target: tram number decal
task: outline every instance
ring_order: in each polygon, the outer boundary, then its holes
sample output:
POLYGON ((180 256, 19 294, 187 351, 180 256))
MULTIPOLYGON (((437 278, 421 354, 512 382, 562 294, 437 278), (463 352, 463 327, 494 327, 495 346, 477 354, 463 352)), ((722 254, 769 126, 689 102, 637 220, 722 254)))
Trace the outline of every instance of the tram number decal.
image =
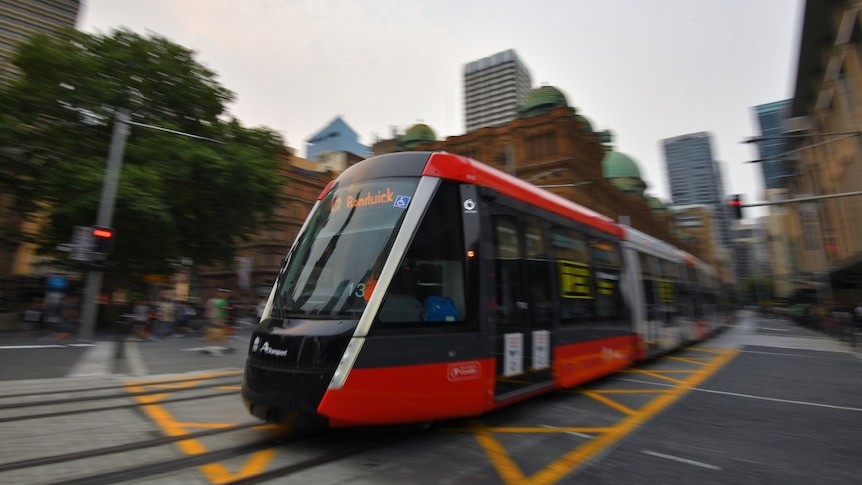
POLYGON ((590 281, 592 277, 591 269, 589 265, 572 261, 560 260, 558 264, 560 279, 560 293, 563 298, 593 299, 593 295, 590 281))
POLYGON ((673 282, 668 280, 659 280, 658 285, 660 301, 665 302, 675 302, 673 287, 673 282))

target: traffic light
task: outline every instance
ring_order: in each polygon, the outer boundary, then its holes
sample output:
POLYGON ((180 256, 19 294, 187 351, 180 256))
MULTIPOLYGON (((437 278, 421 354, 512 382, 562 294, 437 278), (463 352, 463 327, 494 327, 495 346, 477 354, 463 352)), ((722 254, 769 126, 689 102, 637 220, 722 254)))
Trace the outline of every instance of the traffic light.
POLYGON ((113 228, 95 226, 92 231, 94 244, 93 247, 93 252, 103 254, 110 254, 113 250, 115 234, 113 228))
POLYGON ((742 209, 743 203, 741 197, 741 195, 737 194, 729 201, 729 205, 730 205, 733 217, 738 220, 742 218, 742 209))

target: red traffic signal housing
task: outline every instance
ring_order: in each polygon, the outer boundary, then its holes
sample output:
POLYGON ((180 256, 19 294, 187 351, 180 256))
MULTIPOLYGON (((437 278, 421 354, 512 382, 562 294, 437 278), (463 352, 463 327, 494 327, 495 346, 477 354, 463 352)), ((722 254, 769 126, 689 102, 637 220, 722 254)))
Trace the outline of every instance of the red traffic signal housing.
POLYGON ((93 228, 92 232, 94 243, 93 248, 93 252, 104 254, 110 254, 113 249, 115 233, 113 228, 103 227, 98 226, 93 228))
POLYGON ((729 202, 732 212, 734 219, 742 219, 742 209, 743 203, 741 199, 741 195, 737 194, 729 202))

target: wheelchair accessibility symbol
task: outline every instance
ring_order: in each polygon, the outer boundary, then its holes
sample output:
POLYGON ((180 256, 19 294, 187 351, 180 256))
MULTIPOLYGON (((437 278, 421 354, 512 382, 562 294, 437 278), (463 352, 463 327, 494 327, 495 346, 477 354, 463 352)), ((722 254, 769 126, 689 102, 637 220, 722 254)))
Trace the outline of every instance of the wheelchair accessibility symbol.
POLYGON ((394 206, 400 208, 405 209, 409 206, 410 198, 411 197, 407 196, 400 195, 395 197, 394 206))

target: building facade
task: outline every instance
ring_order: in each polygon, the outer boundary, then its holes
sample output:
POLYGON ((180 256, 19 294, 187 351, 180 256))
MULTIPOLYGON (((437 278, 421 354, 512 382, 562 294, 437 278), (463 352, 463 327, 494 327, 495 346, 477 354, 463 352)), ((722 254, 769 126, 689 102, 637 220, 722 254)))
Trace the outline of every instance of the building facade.
MULTIPOLYGON (((61 29, 75 27, 80 5, 80 0, 34 0, 30 1, 10 0, 0 0, 0 84, 6 83, 21 75, 12 64, 12 60, 19 43, 24 42, 33 34, 38 33, 53 34, 61 29)), ((27 232, 32 224, 18 230, 9 228, 21 228, 22 218, 14 206, 14 201, 6 194, 0 193, 0 279, 28 274, 32 267, 34 245, 21 243, 20 234, 27 232)))
POLYGON ((795 89, 788 127, 788 148, 796 153, 791 168, 793 175, 789 188, 788 198, 797 202, 786 204, 789 213, 787 231, 791 240, 793 282, 798 288, 814 285, 820 301, 834 300, 854 306, 862 300, 862 226, 858 222, 858 214, 862 213, 862 196, 852 194, 862 192, 862 147, 859 136, 859 121, 862 115, 862 1, 808 0, 805 6, 795 89))
POLYGON ((41 33, 52 34, 63 28, 75 28, 80 6, 80 0, 0 0, 0 83, 18 75, 11 61, 18 44, 27 40, 29 36, 35 33, 41 33))
POLYGON ((705 132, 699 132, 662 140, 673 206, 682 206, 700 204, 711 206, 716 219, 716 238, 720 246, 729 247, 730 243, 729 230, 730 220, 725 201, 724 187, 720 168, 713 155, 711 135, 705 132))
POLYGON ((469 63, 464 66, 465 129, 468 133, 483 127, 502 126, 518 117, 517 109, 530 93, 532 87, 530 73, 514 51, 510 49, 469 63))

